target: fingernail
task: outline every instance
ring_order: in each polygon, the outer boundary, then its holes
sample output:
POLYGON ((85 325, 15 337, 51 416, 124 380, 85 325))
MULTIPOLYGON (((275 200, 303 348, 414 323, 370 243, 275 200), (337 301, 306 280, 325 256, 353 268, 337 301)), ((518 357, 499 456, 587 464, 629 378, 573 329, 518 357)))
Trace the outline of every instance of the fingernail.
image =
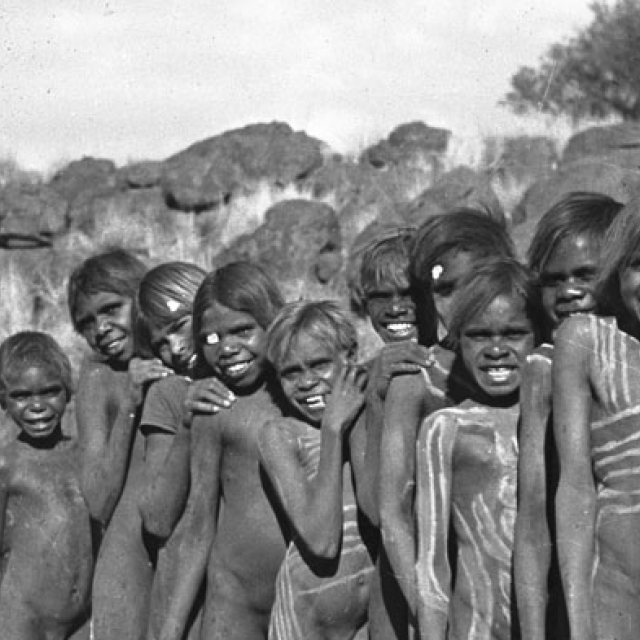
POLYGON ((231 405, 231 403, 232 402, 224 400, 226 401, 223 401, 223 405, 226 407, 232 406, 231 405))

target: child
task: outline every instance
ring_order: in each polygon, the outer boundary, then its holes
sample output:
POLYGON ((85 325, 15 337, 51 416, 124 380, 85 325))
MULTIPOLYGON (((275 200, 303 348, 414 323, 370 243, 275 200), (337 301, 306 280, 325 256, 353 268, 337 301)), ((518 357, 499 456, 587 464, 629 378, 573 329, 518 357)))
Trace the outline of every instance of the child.
MULTIPOLYGON (((522 421, 520 440, 519 477, 519 506, 516 522, 514 549, 514 573, 520 623, 524 637, 536 640, 552 637, 565 638, 568 634, 565 610, 554 549, 555 539, 551 532, 555 531, 554 502, 558 479, 557 454, 550 429, 553 349, 552 344, 543 344, 530 355, 524 369, 521 396, 522 421)), ((596 312, 594 285, 600 263, 602 247, 607 230, 622 206, 607 196, 595 193, 575 192, 568 195, 546 212, 539 221, 528 252, 529 266, 538 277, 545 314, 545 339, 551 342, 560 322, 571 315, 596 312)))
POLYGON ((601 268, 595 289, 600 310, 614 317, 574 316, 563 322, 556 335, 553 368, 553 392, 554 432, 560 464, 560 477, 556 499, 556 518, 558 555, 572 638, 588 638, 628 640, 637 638, 640 625, 640 546, 636 543, 640 522, 638 459, 640 388, 640 306, 637 301, 640 284, 640 200, 634 199, 625 205, 608 231, 601 260, 601 268))
POLYGON ((366 621, 370 578, 373 571, 372 559, 361 537, 348 454, 349 432, 363 406, 367 371, 354 365, 357 346, 357 335, 354 327, 334 302, 295 302, 284 307, 270 326, 267 341, 267 356, 274 366, 284 394, 295 417, 268 421, 260 436, 261 459, 276 493, 279 519, 286 522, 287 555, 279 572, 269 634, 270 640, 308 640, 328 638, 353 638, 366 621))
POLYGON ((96 354, 84 362, 81 370, 76 404, 82 473, 82 489, 91 515, 105 530, 95 571, 93 590, 93 627, 96 640, 139 639, 146 633, 148 599, 152 576, 151 557, 155 551, 143 539, 140 515, 137 508, 138 495, 143 485, 143 455, 141 438, 135 436, 144 384, 169 374, 170 370, 158 359, 135 358, 131 309, 137 288, 146 270, 145 265, 133 255, 121 249, 114 249, 87 259, 71 275, 68 286, 68 304, 73 325, 96 354))
POLYGON ((87 638, 94 551, 89 513, 80 490, 79 455, 76 443, 63 435, 62 420, 72 392, 72 375, 70 362, 57 343, 48 335, 37 332, 20 332, 6 339, 0 347, 0 404, 21 434, 0 450, 0 543, 2 554, 0 565, 0 616, 3 640, 63 640, 69 638, 87 638))
POLYGON ((275 579, 286 550, 282 532, 271 505, 259 465, 258 438, 265 422, 282 414, 277 382, 265 356, 266 329, 283 305, 281 294, 273 281, 259 266, 244 262, 229 264, 208 275, 197 292, 194 304, 193 330, 197 351, 217 377, 235 394, 236 400, 229 409, 209 416, 196 416, 193 421, 190 492, 182 523, 184 528, 180 543, 174 594, 161 636, 165 640, 181 638, 186 620, 204 576, 207 582, 201 637, 219 640, 264 638, 267 633, 269 617, 275 594, 275 579))
MULTIPOLYGON (((432 363, 428 349, 418 343, 416 308, 410 285, 409 270, 409 246, 416 229, 411 227, 377 225, 366 243, 352 251, 348 273, 351 309, 358 315, 368 318, 384 345, 368 364, 370 385, 367 394, 366 408, 351 433, 351 461, 356 478, 357 500, 360 509, 374 527, 379 528, 378 498, 380 443, 384 410, 384 400, 391 378, 395 375, 416 373, 432 363)), ((370 629, 374 637, 388 638, 391 633, 391 623, 387 618, 387 610, 382 601, 380 577, 377 572, 373 580, 371 595, 370 629)), ((401 606, 392 606, 395 614, 401 610, 401 606)))
POLYGON ((517 625, 511 618, 511 553, 516 504, 518 397, 522 370, 526 357, 534 347, 536 328, 542 317, 540 298, 532 273, 512 259, 490 260, 477 267, 462 284, 451 308, 449 331, 459 359, 472 386, 468 399, 456 407, 442 409, 430 415, 420 427, 416 449, 416 507, 415 518, 417 549, 416 572, 418 629, 422 638, 478 638, 509 640, 516 635, 517 625), (452 581, 450 542, 455 546, 456 579, 452 581))
POLYGON ((352 253, 348 270, 348 283, 351 309, 360 317, 368 317, 374 330, 384 343, 403 342, 407 340, 417 340, 417 334, 414 302, 410 294, 408 267, 409 260, 408 249, 415 227, 393 227, 378 230, 365 245, 352 253))
MULTIPOLYGON (((188 495, 189 471, 190 429, 182 428, 185 417, 184 405, 192 395, 190 379, 198 377, 201 366, 195 352, 192 336, 192 322, 193 300, 207 273, 194 264, 182 262, 170 262, 159 265, 147 272, 140 284, 136 297, 135 312, 139 351, 151 357, 159 358, 178 375, 167 376, 152 384, 146 396, 139 426, 145 440, 144 462, 147 480, 138 502, 145 531, 164 539, 159 552, 151 594, 148 638, 155 638, 161 628, 167 608, 166 600, 171 591, 181 531, 174 528, 181 514, 188 495)), ((202 397, 198 410, 216 412, 219 406, 230 406, 234 398, 221 382, 212 377, 210 387, 210 397, 202 397), (218 403, 208 407, 203 404, 214 401, 218 403)), ((191 630, 196 634, 197 624, 191 630)))
MULTIPOLYGON (((411 612, 415 612, 415 585, 413 568, 415 564, 415 539, 413 527, 413 512, 415 481, 415 445, 418 428, 425 417, 437 409, 459 402, 467 392, 465 380, 454 368, 454 353, 449 349, 448 334, 451 300, 463 278, 492 256, 513 257, 513 245, 503 226, 483 213, 466 208, 432 218, 423 224, 414 238, 411 253, 410 270, 419 319, 418 330, 422 341, 431 346, 440 336, 441 342, 433 347, 433 366, 420 375, 393 377, 385 401, 383 432, 380 437, 380 448, 386 454, 379 457, 379 508, 384 554, 380 561, 385 582, 387 609, 392 613, 405 610, 408 604, 411 612)), ((394 625, 397 638, 407 638, 406 612, 403 620, 399 618, 394 625)))

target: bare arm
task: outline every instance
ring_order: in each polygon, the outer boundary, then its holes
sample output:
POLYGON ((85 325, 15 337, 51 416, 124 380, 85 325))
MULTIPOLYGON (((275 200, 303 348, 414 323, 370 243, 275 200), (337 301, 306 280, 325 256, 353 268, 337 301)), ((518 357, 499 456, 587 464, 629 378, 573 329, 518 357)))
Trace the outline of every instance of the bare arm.
POLYGON ((548 435, 552 393, 551 362, 535 354, 528 361, 524 369, 521 391, 521 424, 519 449, 518 480, 519 499, 515 528, 514 551, 514 574, 519 616, 523 637, 529 640, 545 640, 545 618, 547 603, 547 582, 551 559, 551 542, 547 512, 547 463, 545 456, 545 441, 548 435))
POLYGON ((108 524, 123 490, 130 458, 131 447, 136 426, 137 399, 127 391, 126 377, 123 373, 120 378, 103 364, 91 364, 81 373, 76 401, 78 436, 82 454, 82 488, 91 516, 104 526, 108 524))
POLYGON ((221 426, 216 422, 212 424, 213 418, 206 416, 196 416, 193 421, 192 445, 190 463, 190 491, 184 514, 181 520, 181 534, 176 550, 177 556, 176 565, 178 569, 173 581, 173 592, 169 600, 170 605, 160 635, 160 640, 181 640, 187 622, 206 572, 207 565, 216 529, 218 504, 220 493, 220 470, 222 451, 220 432, 221 426))
POLYGON ((379 493, 380 505, 380 516, 382 539, 392 568, 411 611, 415 613, 415 582, 414 577, 415 555, 415 544, 413 522, 413 500, 415 484, 415 450, 418 428, 427 411, 425 402, 426 386, 422 376, 402 376, 393 380, 385 403, 384 422, 381 440, 380 473, 379 493))
POLYGON ((145 467, 147 480, 139 504, 144 526, 151 533, 164 539, 170 536, 184 510, 190 484, 189 463, 191 443, 191 425, 194 412, 216 413, 223 404, 213 404, 213 400, 221 403, 222 399, 216 396, 211 399, 207 380, 189 383, 186 379, 176 377, 171 380, 153 385, 147 394, 141 425, 146 430, 145 467))
POLYGON ((381 442, 384 419, 384 404, 392 381, 396 376, 413 375, 433 365, 433 357, 429 349, 412 341, 386 344, 372 363, 367 391, 367 402, 364 414, 355 428, 352 441, 352 459, 355 463, 354 472, 358 504, 372 524, 376 527, 380 527, 379 500, 381 442), (353 455, 354 446, 357 454, 353 455))
POLYGON ((169 538, 183 512, 189 491, 189 463, 191 444, 190 429, 179 426, 175 434, 162 431, 150 431, 146 437, 145 454, 145 472, 147 479, 140 501, 139 507, 145 529, 152 534, 161 538, 169 538))
POLYGON ((591 576, 594 550, 595 490, 591 464, 590 415, 592 400, 589 375, 589 354, 593 349, 593 339, 588 329, 588 321, 583 318, 571 318, 562 324, 557 334, 553 368, 554 387, 553 391, 554 431, 560 461, 560 478, 556 501, 556 514, 559 562, 573 640, 592 640, 594 636, 591 620, 592 612, 591 576))
POLYGON ((364 401, 364 376, 356 367, 345 367, 334 386, 323 417, 320 434, 320 455, 317 473, 313 479, 308 479, 301 463, 296 434, 279 426, 278 421, 271 421, 265 426, 260 439, 260 452, 263 465, 293 528, 296 541, 318 558, 335 558, 339 551, 342 539, 343 515, 343 475, 345 434, 352 425, 361 409, 364 401))
POLYGON ((451 570, 449 562, 448 543, 450 524, 453 449, 455 444, 457 428, 455 422, 439 412, 429 417, 421 427, 416 450, 416 509, 415 516, 417 544, 417 555, 415 570, 417 588, 416 607, 421 640, 445 640, 447 631, 451 585, 451 570))

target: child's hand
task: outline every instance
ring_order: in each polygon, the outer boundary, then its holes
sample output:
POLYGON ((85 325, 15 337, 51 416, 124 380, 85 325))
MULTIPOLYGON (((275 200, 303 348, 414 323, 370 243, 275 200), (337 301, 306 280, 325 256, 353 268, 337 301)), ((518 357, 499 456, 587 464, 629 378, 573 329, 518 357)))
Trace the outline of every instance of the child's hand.
POLYGON ((131 389, 132 395, 139 403, 142 399, 142 388, 148 383, 173 374, 173 370, 165 366, 160 359, 156 358, 150 359, 142 359, 138 357, 133 357, 129 364, 128 371, 131 382, 131 389))
POLYGON ((218 379, 214 377, 191 382, 189 386, 186 398, 184 402, 184 426, 189 429, 194 413, 215 414, 221 409, 229 408, 236 401, 236 396, 218 379))
POLYGON ((345 434, 355 422, 364 405, 365 397, 365 390, 367 383, 367 373, 365 368, 354 364, 349 364, 344 366, 338 374, 331 393, 328 399, 322 423, 323 424, 341 434, 345 434))
POLYGON ((371 373, 374 391, 384 401, 393 376, 397 375, 414 374, 433 365, 434 359, 431 350, 413 341, 404 341, 406 342, 391 343, 384 345, 374 361, 371 373))

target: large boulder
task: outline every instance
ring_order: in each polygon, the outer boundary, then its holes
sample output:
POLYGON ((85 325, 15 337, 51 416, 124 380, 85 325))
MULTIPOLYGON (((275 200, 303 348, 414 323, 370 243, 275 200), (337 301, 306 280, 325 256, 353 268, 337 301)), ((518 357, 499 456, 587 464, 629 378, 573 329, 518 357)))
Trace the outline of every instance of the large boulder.
POLYGON ((162 163, 157 161, 141 161, 126 165, 118 170, 118 177, 120 182, 126 187, 132 189, 145 189, 160 186, 162 175, 162 163))
POLYGON ((522 199, 518 204, 514 215, 527 220, 536 220, 552 206, 569 193, 576 191, 585 191, 601 193, 624 203, 640 191, 640 171, 618 165, 604 157, 599 158, 593 157, 564 164, 548 178, 534 183, 525 193, 522 199))
POLYGON ((257 182, 264 180, 276 186, 285 186, 307 177, 323 163, 324 144, 302 132, 294 132, 289 125, 277 122, 269 124, 256 124, 230 131, 192 145, 183 151, 167 159, 163 164, 162 184, 166 200, 171 207, 184 211, 197 212, 211 209, 223 203, 227 203, 237 194, 244 192, 257 182))
POLYGON ((56 173, 49 182, 49 186, 72 205, 114 192, 119 189, 119 181, 115 164, 110 160, 85 157, 80 160, 74 161, 56 173))
POLYGON ((554 171, 557 166, 559 159, 558 149, 555 141, 545 136, 514 136, 512 137, 497 137, 487 139, 484 152, 483 165, 491 169, 496 178, 504 185, 523 184, 527 185, 547 176, 554 171))
POLYGON ((640 123, 626 122, 618 124, 605 126, 590 127, 572 136, 566 145, 562 155, 562 165, 567 165, 584 158, 594 157, 607 158, 607 161, 623 166, 637 169, 640 168, 640 123))
POLYGON ((449 130, 431 127, 420 121, 402 124, 394 129, 387 138, 368 148, 361 154, 361 161, 370 164, 379 169, 401 164, 409 164, 413 162, 434 161, 446 152, 451 134, 449 130))
POLYGON ((50 245, 53 238, 65 232, 68 227, 68 207, 66 199, 50 188, 44 186, 23 184, 5 188, 0 191, 0 247, 8 248, 37 247, 50 245))
POLYGON ((408 205, 403 211, 404 219, 412 225, 418 226, 428 218, 434 215, 442 214, 459 207, 467 207, 481 210, 503 223, 505 222, 505 215, 501 204, 492 186, 490 174, 483 172, 477 172, 468 167, 460 166, 444 174, 430 187, 408 205))
POLYGON ((340 271, 342 259, 341 254, 342 240, 338 218, 333 208, 323 203, 298 199, 281 201, 267 210, 264 223, 253 233, 240 236, 214 259, 214 267, 238 260, 251 260, 258 261, 267 266, 280 283, 296 280, 325 284, 330 281, 340 271))

